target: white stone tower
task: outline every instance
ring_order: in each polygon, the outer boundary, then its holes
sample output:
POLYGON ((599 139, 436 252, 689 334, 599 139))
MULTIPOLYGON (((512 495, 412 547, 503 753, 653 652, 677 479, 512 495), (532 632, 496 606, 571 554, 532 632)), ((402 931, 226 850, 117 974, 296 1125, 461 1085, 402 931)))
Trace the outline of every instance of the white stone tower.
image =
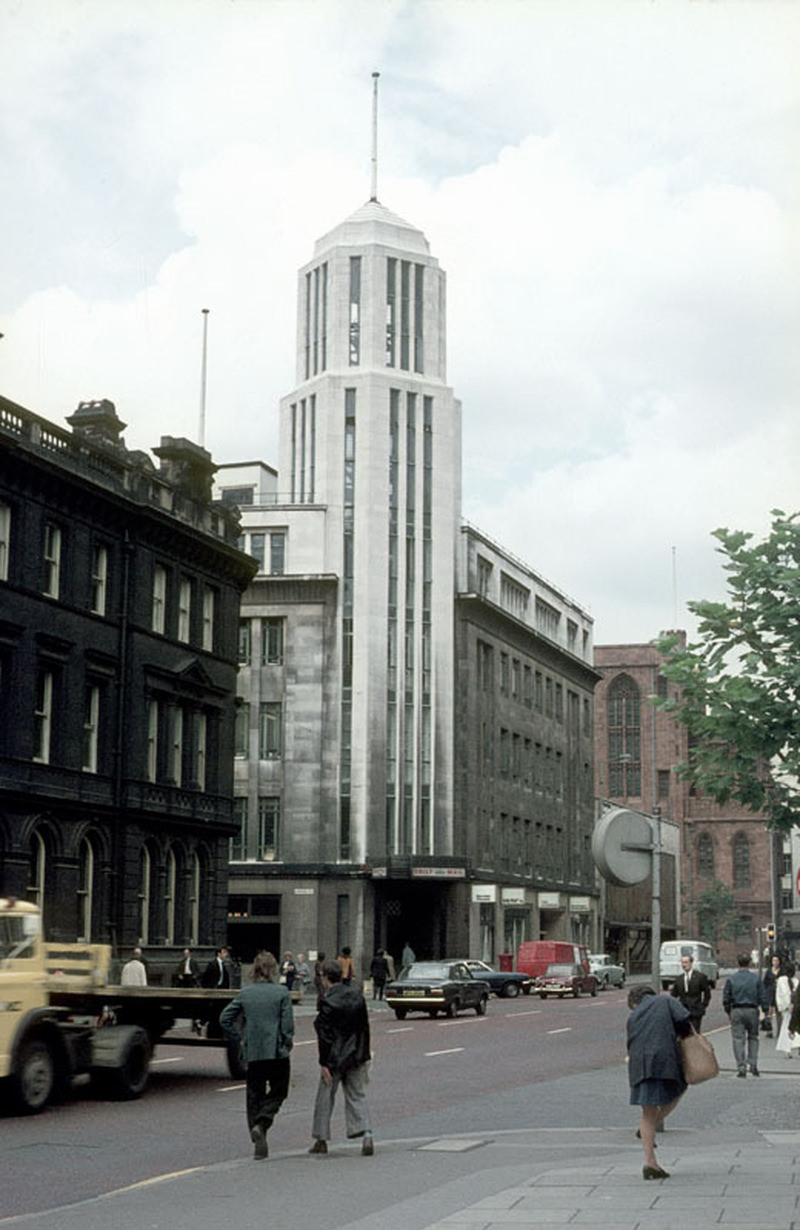
MULTIPOLYGON (((453 711, 455 546, 460 515, 461 435, 460 408, 445 380, 445 278, 423 234, 373 199, 316 242, 313 259, 299 272, 296 363, 297 387, 280 405, 279 468, 288 503, 324 509, 323 544, 317 517, 309 527, 309 570, 337 577, 338 701, 329 719, 339 724, 336 860, 358 864, 453 851, 453 711)), ((293 517, 293 573, 302 554, 302 517, 293 517)))

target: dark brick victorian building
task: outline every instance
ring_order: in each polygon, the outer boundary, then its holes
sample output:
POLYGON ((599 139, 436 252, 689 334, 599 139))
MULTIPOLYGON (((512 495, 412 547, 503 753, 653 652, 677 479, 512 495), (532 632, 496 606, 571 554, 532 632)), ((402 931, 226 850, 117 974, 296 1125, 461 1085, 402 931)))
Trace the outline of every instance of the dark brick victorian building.
POLYGON ((70 433, 0 396, 0 893, 40 902, 48 939, 110 941, 118 950, 141 942, 155 977, 169 969, 183 945, 212 945, 225 935, 228 844, 231 833, 233 741, 239 599, 256 566, 237 549, 238 513, 211 500, 213 465, 208 452, 186 440, 161 437, 158 469, 147 454, 127 450, 113 404, 107 401, 82 403, 69 420, 70 433))

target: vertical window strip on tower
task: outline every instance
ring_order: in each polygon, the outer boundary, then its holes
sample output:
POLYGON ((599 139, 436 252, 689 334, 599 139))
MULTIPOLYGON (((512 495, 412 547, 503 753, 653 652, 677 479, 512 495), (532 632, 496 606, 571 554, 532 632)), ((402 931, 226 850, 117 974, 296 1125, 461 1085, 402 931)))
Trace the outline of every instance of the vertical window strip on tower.
MULTIPOLYGON (((385 837, 387 854, 397 852, 397 661, 398 630, 397 609, 398 599, 399 439, 400 390, 391 389, 389 405, 389 525, 387 629, 387 729, 386 794, 386 830, 385 837)), ((393 267, 397 263, 391 260, 393 267)))
MULTIPOLYGON (((356 389, 345 389, 345 407, 343 541, 343 585, 342 660, 343 664, 341 726, 340 775, 339 858, 348 861, 351 856, 351 841, 350 804, 352 752, 351 732, 352 716, 352 640, 354 565, 355 446, 356 418, 356 389)), ((361 258, 351 258, 351 292, 352 288, 352 261, 361 258)))
POLYGON ((312 347, 313 363, 313 374, 317 374, 319 370, 319 336, 320 314, 320 269, 315 268, 313 278, 313 343, 312 347))
POLYGON ((402 849, 404 853, 414 853, 417 844, 414 820, 416 788, 416 734, 417 728, 415 707, 416 595, 416 450, 417 446, 416 417, 417 394, 408 392, 406 399, 405 579, 404 632, 404 709, 403 732, 403 818, 402 849))
POLYGON ((327 261, 321 265, 322 275, 321 329, 320 348, 320 370, 324 372, 327 368, 327 320, 328 270, 327 261))
POLYGON ((305 334, 304 359, 304 378, 309 379, 311 372, 311 358, 310 354, 311 338, 311 287, 312 275, 309 271, 305 277, 305 310, 304 314, 305 318, 304 326, 305 334))
POLYGON ((401 273, 400 282, 401 286, 400 321, 400 366, 402 370, 409 371, 410 333, 410 262, 401 260, 401 273))
POLYGON ((393 368, 396 364, 396 298, 397 262, 396 258, 388 257, 387 262, 386 324, 385 364, 393 368))
POLYGON ((422 626, 421 701, 421 731, 420 744, 421 766, 420 799, 420 853, 433 854, 433 839, 431 819, 432 760, 431 713, 432 602, 432 494, 433 486, 432 463, 433 397, 423 396, 423 502, 422 515, 423 552, 422 601, 422 626))
POLYGON ((349 311, 349 364, 352 366, 360 364, 360 322, 361 300, 361 256, 351 256, 350 262, 349 311))
POLYGON ((424 367, 423 332, 424 308, 424 265, 416 264, 414 268, 414 372, 423 373, 424 367))

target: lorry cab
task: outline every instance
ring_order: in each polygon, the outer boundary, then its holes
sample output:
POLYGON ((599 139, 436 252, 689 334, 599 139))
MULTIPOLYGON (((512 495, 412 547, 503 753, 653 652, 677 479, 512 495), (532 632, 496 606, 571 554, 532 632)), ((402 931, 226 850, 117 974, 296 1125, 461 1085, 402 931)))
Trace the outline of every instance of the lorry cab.
POLYGON ((686 954, 693 958, 693 968, 705 974, 712 989, 716 984, 719 973, 718 964, 715 958, 713 948, 707 943, 689 939, 679 939, 662 942, 660 950, 659 973, 662 989, 668 989, 682 972, 681 957, 686 954))

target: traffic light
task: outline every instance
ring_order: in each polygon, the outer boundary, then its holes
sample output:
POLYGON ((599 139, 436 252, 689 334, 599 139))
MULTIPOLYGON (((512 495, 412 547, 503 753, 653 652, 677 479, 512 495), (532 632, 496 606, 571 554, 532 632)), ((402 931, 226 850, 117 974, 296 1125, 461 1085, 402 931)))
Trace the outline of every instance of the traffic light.
POLYGON ((775 941, 776 931, 774 923, 767 926, 767 941, 771 944, 775 941))

